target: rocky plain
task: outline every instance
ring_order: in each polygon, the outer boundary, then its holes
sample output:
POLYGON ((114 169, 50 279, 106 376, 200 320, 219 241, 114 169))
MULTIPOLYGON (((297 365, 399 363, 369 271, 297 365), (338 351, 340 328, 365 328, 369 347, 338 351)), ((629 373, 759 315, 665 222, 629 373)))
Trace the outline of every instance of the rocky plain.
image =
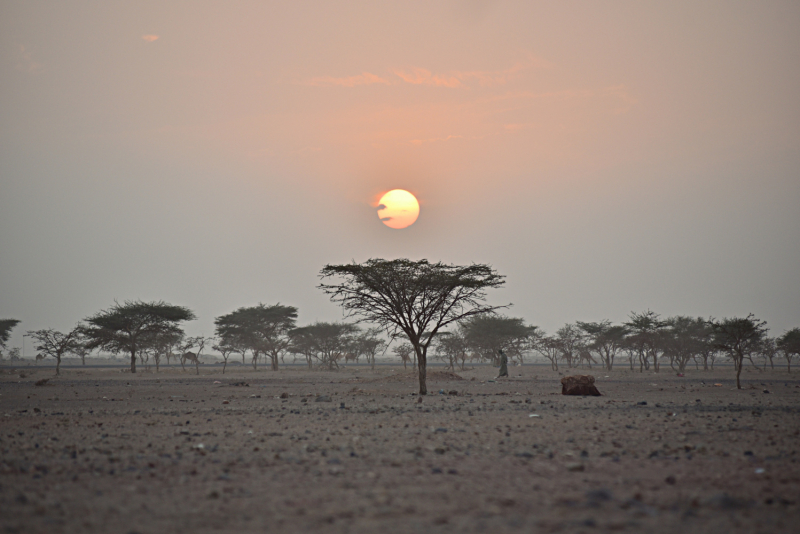
POLYGON ((510 368, 510 377, 494 380, 497 370, 487 365, 453 372, 429 366, 428 395, 419 397, 416 375, 400 366, 351 365, 334 372, 285 367, 276 372, 239 366, 200 366, 200 371, 170 367, 132 374, 121 367, 89 368, 65 365, 57 378, 52 367, 0 366, 0 531, 5 533, 310 532, 362 533, 581 532, 800 532, 800 371, 744 369, 741 390, 736 389, 733 369, 726 365, 711 371, 690 369, 683 378, 663 366, 660 373, 632 371, 620 363, 610 372, 596 368, 556 372, 541 364, 510 368), (560 378, 565 374, 593 374, 601 397, 561 396, 560 378))

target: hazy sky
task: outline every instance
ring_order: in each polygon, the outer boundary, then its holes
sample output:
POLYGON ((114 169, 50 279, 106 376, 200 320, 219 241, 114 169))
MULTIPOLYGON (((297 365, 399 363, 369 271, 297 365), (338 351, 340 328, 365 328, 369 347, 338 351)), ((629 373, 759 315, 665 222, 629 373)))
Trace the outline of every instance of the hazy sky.
POLYGON ((191 307, 200 317, 186 328, 190 334, 213 334, 213 317, 259 302, 298 305, 301 323, 341 319, 341 312, 316 287, 323 264, 400 257, 457 263, 490 263, 508 278, 506 287, 491 294, 492 303, 514 302, 509 313, 551 331, 572 320, 624 320, 631 311, 653 310, 663 315, 736 316, 751 312, 768 321, 775 336, 800 322, 800 2, 567 2, 263 2, 105 2, 4 2, 0 3, 0 317, 21 319, 9 346, 20 346, 24 331, 48 327, 66 329, 120 299, 162 300, 191 307), (381 225, 375 207, 382 192, 405 188, 418 196, 422 210, 415 225, 399 231, 381 225))

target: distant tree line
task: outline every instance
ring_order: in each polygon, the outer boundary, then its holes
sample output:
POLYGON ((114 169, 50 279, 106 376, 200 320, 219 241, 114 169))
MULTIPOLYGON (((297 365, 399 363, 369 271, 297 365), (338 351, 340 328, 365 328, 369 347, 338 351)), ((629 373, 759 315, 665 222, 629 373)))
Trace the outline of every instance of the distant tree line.
MULTIPOLYGON (((487 306, 485 290, 503 286, 504 278, 488 265, 459 266, 404 259, 391 260, 373 259, 361 264, 326 265, 319 274, 325 282, 318 286, 353 319, 377 326, 363 329, 356 324, 341 322, 318 322, 305 326, 296 326, 298 308, 280 304, 243 307, 215 318, 215 337, 187 337, 180 324, 197 318, 190 309, 161 302, 125 301, 87 318, 66 334, 50 329, 27 332, 39 353, 36 358, 55 357, 57 375, 64 355, 84 357, 94 349, 129 356, 131 373, 137 372, 137 361, 146 368, 176 358, 185 369, 186 362, 193 363, 199 375, 200 354, 208 345, 223 356, 223 373, 231 356, 241 356, 243 365, 248 359, 255 370, 262 361, 276 371, 287 355, 304 360, 309 368, 338 369, 339 363, 364 359, 374 367, 376 356, 386 351, 388 343, 380 334, 385 333, 391 341, 404 338, 392 351, 406 366, 409 362, 419 373, 420 393, 425 395, 428 352, 451 367, 464 369, 467 361, 497 362, 500 349, 512 360, 522 364, 525 357, 534 354, 549 360, 553 369, 599 365, 610 372, 618 358, 626 358, 631 370, 659 372, 664 364, 681 374, 690 364, 712 370, 716 359, 729 358, 735 365, 738 387, 740 374, 747 360, 754 366, 774 367, 774 357, 784 357, 790 370, 793 357, 800 354, 800 328, 793 329, 776 338, 769 337, 766 323, 750 315, 743 318, 704 319, 685 316, 662 317, 651 311, 631 314, 626 322, 613 325, 610 321, 569 323, 550 334, 519 319, 497 313, 508 306, 487 306)), ((4 357, 11 330, 20 322, 15 319, 1 319, 0 324, 0 358, 4 357)), ((16 348, 6 354, 11 358, 20 357, 16 348)))
POLYGON ((688 365, 709 370, 719 358, 728 358, 734 363, 738 387, 740 373, 746 361, 758 368, 774 367, 776 357, 785 358, 789 373, 793 357, 800 354, 800 328, 795 328, 776 338, 770 337, 765 322, 757 319, 751 314, 744 318, 707 319, 684 316, 663 318, 650 310, 640 313, 632 313, 628 321, 616 325, 607 320, 598 322, 577 322, 564 325, 550 336, 538 327, 525 325, 524 319, 493 315, 477 316, 461 322, 454 330, 440 334, 436 341, 436 356, 452 368, 464 368, 467 361, 496 361, 499 350, 503 349, 511 361, 523 362, 524 354, 536 354, 549 361, 553 370, 559 370, 559 364, 571 368, 596 365, 610 371, 619 358, 625 358, 630 369, 660 371, 665 363, 676 373, 683 373, 688 365))

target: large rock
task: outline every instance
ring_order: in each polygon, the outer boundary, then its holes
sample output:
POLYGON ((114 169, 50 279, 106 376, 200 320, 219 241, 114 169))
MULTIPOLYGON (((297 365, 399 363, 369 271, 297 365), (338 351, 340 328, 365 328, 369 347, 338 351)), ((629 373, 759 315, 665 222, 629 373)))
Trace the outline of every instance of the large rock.
POLYGON ((595 378, 590 375, 576 375, 574 376, 566 376, 561 379, 562 387, 562 395, 598 396, 601 396, 601 394, 594 385, 595 378))

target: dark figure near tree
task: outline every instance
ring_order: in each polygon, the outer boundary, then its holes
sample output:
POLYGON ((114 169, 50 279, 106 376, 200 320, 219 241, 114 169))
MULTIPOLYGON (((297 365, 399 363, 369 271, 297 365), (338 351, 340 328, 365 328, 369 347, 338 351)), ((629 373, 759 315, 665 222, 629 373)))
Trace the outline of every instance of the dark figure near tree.
POLYGON ((508 362, 508 358, 502 349, 499 349, 498 352, 500 356, 500 369, 498 377, 508 377, 508 371, 507 366, 508 362))

